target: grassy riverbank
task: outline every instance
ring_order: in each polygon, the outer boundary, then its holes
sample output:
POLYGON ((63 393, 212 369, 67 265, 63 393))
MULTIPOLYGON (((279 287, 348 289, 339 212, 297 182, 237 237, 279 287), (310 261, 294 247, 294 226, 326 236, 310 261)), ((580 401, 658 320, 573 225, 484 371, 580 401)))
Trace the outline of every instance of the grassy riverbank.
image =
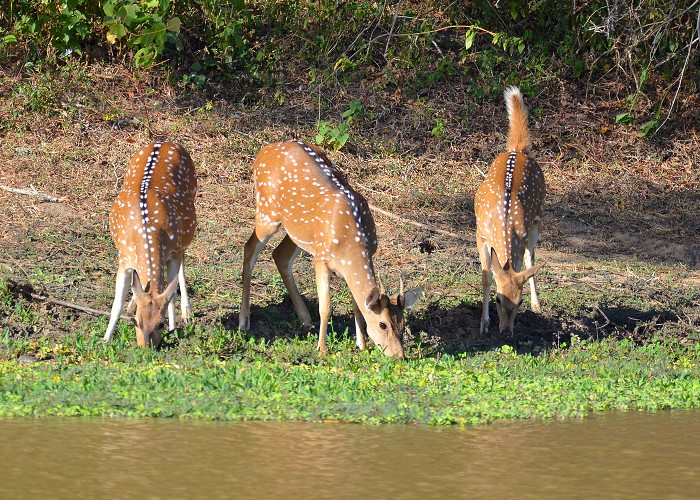
POLYGON ((104 326, 100 320, 65 342, 13 340, 4 335, 0 368, 0 416, 109 416, 193 418, 232 420, 249 419, 335 421, 372 423, 475 424, 504 419, 583 417, 591 413, 614 410, 656 410, 700 407, 700 346, 684 346, 675 341, 655 342, 640 346, 628 340, 580 341, 536 354, 519 354, 507 345, 484 352, 423 356, 423 348, 414 346, 404 361, 394 361, 373 350, 358 352, 347 334, 332 334, 328 356, 317 357, 314 337, 265 341, 222 329, 188 328, 159 352, 134 347, 133 334, 124 326, 111 345, 103 345, 99 335, 87 333, 104 326))

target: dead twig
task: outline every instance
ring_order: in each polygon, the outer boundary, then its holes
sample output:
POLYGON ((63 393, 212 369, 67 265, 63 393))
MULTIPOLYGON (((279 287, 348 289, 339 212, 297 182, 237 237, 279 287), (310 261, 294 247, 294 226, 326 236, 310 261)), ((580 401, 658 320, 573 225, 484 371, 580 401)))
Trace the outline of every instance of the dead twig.
POLYGON ((370 204, 369 206, 371 210, 378 212, 390 218, 414 225, 416 226, 435 233, 441 234, 462 240, 467 240, 471 239, 467 235, 463 235, 440 229, 428 224, 426 224, 403 217, 370 204))
MULTIPOLYGON (((30 285, 25 285, 12 281, 8 281, 8 288, 13 291, 23 296, 28 299, 49 303, 90 314, 96 316, 110 316, 110 312, 101 310, 99 310, 73 303, 52 298, 48 296, 35 293, 32 289, 30 285)), ((122 314, 120 318, 128 320, 132 319, 132 315, 122 314)))
POLYGON ((683 80, 692 52, 694 42, 700 40, 700 6, 698 9, 698 15, 696 21, 696 27, 691 33, 690 41, 688 45, 688 51, 680 74, 677 80, 678 84, 677 88, 667 114, 665 118, 656 129, 653 134, 654 135, 667 123, 672 113, 683 82, 683 80))
MULTIPOLYGON (((94 309, 89 307, 60 300, 54 299, 53 298, 36 294, 30 294, 32 299, 50 303, 64 307, 80 311, 96 316, 110 316, 110 312, 101 310, 94 309)), ((127 314, 123 314, 120 316, 124 319, 130 319, 133 317, 127 314)))
POLYGON ((402 1, 403 0, 399 0, 394 13, 392 24, 390 30, 388 34, 387 40, 384 52, 384 56, 385 60, 388 60, 388 53, 391 40, 393 35, 401 5, 402 1))
POLYGON ((8 186, 0 185, 0 189, 13 193, 26 195, 38 197, 46 201, 53 202, 59 202, 60 199, 51 196, 40 192, 32 185, 30 183, 30 189, 25 189, 13 188, 8 186))

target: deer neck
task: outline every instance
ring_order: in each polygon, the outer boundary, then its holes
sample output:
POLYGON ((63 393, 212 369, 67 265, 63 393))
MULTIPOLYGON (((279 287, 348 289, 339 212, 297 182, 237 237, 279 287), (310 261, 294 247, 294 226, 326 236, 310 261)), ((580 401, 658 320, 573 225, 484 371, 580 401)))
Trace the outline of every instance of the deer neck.
POLYGON ((333 270, 343 278, 346 282, 356 303, 364 314, 367 313, 366 300, 371 294, 374 288, 377 288, 377 282, 369 249, 363 246, 359 245, 352 251, 340 252, 340 255, 336 255, 334 260, 331 264, 333 270))

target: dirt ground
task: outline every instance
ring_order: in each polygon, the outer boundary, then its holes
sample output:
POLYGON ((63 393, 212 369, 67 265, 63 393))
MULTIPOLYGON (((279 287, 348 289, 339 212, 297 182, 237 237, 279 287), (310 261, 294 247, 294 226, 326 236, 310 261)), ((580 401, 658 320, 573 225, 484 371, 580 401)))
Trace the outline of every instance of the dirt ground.
MULTIPOLYGON (((113 296, 116 253, 107 230, 108 213, 131 154, 152 139, 171 139, 186 146, 198 169, 198 233, 188 253, 188 279, 198 323, 237 327, 242 248, 252 229, 254 209, 250 166, 258 150, 266 143, 289 139, 314 140, 317 119, 338 120, 345 104, 358 97, 369 112, 352 123, 350 142, 338 153, 329 148, 329 157, 371 204, 395 215, 374 212, 380 241, 375 263, 387 286, 395 289, 401 272, 409 286, 424 284, 426 293, 410 318, 412 341, 430 349, 456 351, 486 348, 513 341, 527 351, 581 337, 624 336, 642 341, 661 335, 695 341, 700 338, 700 103, 697 94, 680 95, 678 108, 656 138, 640 138, 637 128, 614 123, 628 93, 622 86, 607 82, 582 87, 578 82, 555 81, 541 84, 541 93, 527 97, 535 156, 546 174, 548 193, 538 258, 548 262, 539 277, 543 314, 529 312, 527 299, 516 322, 516 339, 499 339, 494 307, 489 338, 478 335, 481 300, 479 264, 474 241, 473 194, 493 158, 505 150, 506 112, 501 97, 481 101, 471 97, 467 78, 429 87, 424 94, 380 91, 363 81, 329 90, 297 83, 278 88, 220 88, 205 96, 155 77, 135 76, 123 68, 91 66, 60 75, 65 81, 49 85, 43 110, 17 92, 17 85, 30 84, 39 89, 49 83, 7 73, 2 78, 0 117, 0 211, 0 277, 58 300, 107 311, 113 296), (4 188, 35 190, 56 199, 49 202, 37 194, 11 192, 4 188), (429 230, 426 226, 457 234, 460 238, 429 230), (431 132, 438 121, 443 125, 442 133, 431 132)), ((271 244, 255 268, 251 334, 268 337, 303 335, 270 257, 271 244)), ((16 299, 30 304, 39 313, 31 326, 0 316, 13 335, 64 337, 92 320, 93 316, 61 306, 29 300, 18 291, 16 299)), ((334 330, 352 326, 347 289, 337 279, 333 281, 334 330)), ((310 259, 303 257, 297 265, 299 286, 313 313, 316 303, 310 259)), ((639 108, 652 108, 658 95, 643 95, 639 108)))

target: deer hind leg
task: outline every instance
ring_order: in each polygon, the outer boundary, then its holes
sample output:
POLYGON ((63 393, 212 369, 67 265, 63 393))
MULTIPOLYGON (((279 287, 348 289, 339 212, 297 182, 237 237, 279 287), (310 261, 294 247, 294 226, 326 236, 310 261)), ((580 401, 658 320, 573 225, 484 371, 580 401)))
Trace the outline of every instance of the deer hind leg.
POLYGON ((125 299, 131 284, 132 273, 132 269, 124 269, 120 268, 117 273, 116 277, 115 296, 111 311, 110 320, 104 338, 104 342, 109 342, 112 337, 117 325, 119 319, 123 310, 125 299))
POLYGON ((492 283, 492 277, 490 251, 489 245, 484 242, 479 244, 479 253, 482 270, 482 313, 480 325, 480 335, 487 335, 490 324, 489 309, 490 291, 492 283))
POLYGON ((330 272, 327 263, 322 261, 314 261, 315 266, 317 290, 319 305, 320 326, 319 335, 318 348, 321 354, 325 353, 326 343, 326 337, 327 327, 331 309, 330 292, 330 272))
MULTIPOLYGON (((538 239, 540 225, 540 221, 536 221, 531 227, 528 233, 528 237, 524 255, 525 267, 529 268, 533 267, 535 259, 535 249, 538 239)), ((541 308, 536 289, 535 279, 534 275, 529 278, 529 282, 531 297, 531 310, 536 313, 541 313, 541 308)))
POLYGON ((288 292, 294 308, 299 319, 302 324, 307 328, 311 323, 311 319, 310 314, 296 285, 293 274, 293 264, 295 260, 301 252, 301 248, 294 243, 287 234, 273 252, 273 258, 288 292))
POLYGON ((269 240, 276 231, 280 227, 281 223, 264 228, 257 225, 251 236, 244 246, 244 254, 242 276, 243 286, 241 307, 239 315, 239 329, 244 330, 250 329, 250 292, 252 271, 259 255, 269 240))
POLYGON ((355 320, 356 332, 356 344, 360 350, 364 350, 366 346, 365 339, 365 334, 364 319, 360 310, 354 298, 353 297, 352 304, 353 312, 355 320))

